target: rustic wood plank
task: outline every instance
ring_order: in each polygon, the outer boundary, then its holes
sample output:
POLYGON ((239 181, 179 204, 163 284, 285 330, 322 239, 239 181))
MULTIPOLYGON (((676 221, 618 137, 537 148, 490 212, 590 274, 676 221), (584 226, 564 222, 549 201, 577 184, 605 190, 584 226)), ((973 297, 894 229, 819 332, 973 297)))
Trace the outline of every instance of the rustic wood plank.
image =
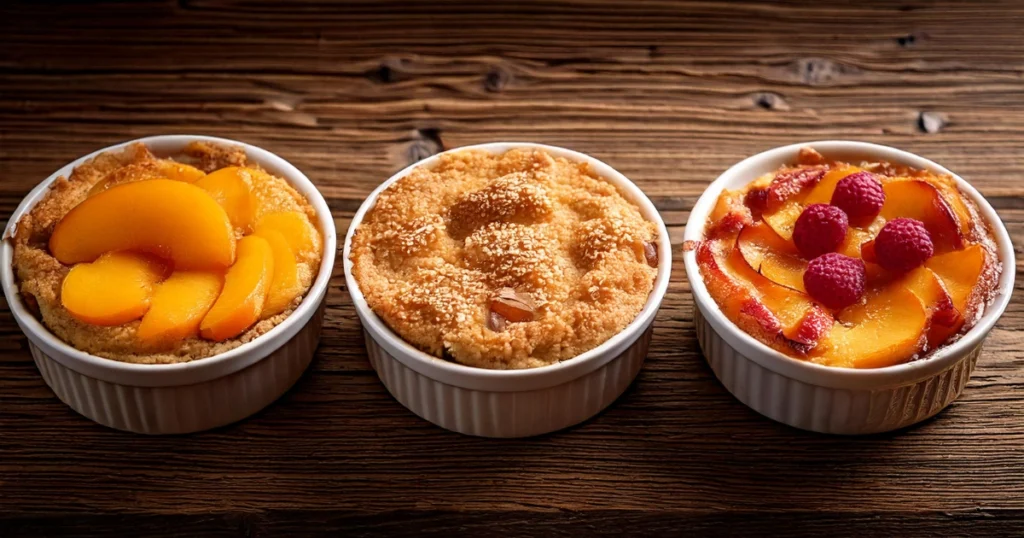
MULTIPOLYGON (((1024 254, 1024 137, 1023 5, 1015 2, 862 2, 834 7, 802 2, 438 2, 260 3, 202 0, 135 3, 6 3, 0 10, 0 219, 5 219, 29 189, 66 162, 110 143, 151 134, 185 132, 219 135, 258 144, 294 162, 318 184, 331 206, 341 235, 366 193, 407 163, 445 148, 494 140, 530 140, 571 147, 605 160, 636 181, 664 212, 677 253, 690 208, 708 183, 736 161, 766 148, 802 140, 853 138, 897 146, 939 161, 973 182, 996 206, 1012 234, 1019 262, 1024 254)), ((316 530, 360 535, 654 534, 686 528, 701 534, 1016 534, 1024 521, 1024 314, 1022 286, 994 331, 964 396, 939 416, 904 432, 860 438, 827 437, 794 430, 763 419, 728 395, 704 363, 694 337, 691 298, 682 265, 676 264, 647 362, 635 385, 612 408, 577 428, 534 439, 499 441, 460 437, 418 419, 391 399, 370 368, 340 268, 334 272, 321 348, 311 369, 279 403, 239 424, 199 435, 153 438, 113 432, 74 415, 44 385, 7 308, 0 310, 0 535, 294 535, 316 530)))

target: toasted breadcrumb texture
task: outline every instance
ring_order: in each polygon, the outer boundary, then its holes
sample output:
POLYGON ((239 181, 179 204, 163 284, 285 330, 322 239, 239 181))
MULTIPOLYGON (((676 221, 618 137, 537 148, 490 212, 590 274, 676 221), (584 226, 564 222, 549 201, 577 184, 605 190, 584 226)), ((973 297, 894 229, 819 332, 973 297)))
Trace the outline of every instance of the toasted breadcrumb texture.
POLYGON ((656 241, 657 228, 611 184, 595 175, 585 163, 574 163, 538 150, 513 150, 499 156, 477 150, 444 155, 435 168, 418 168, 383 191, 356 231, 352 244, 353 273, 370 307, 402 338, 428 353, 472 366, 495 369, 518 369, 542 366, 569 359, 596 347, 631 323, 647 302, 657 271, 646 263, 643 243, 656 241), (503 287, 529 294, 537 308, 532 321, 508 322, 501 330, 491 330, 487 322, 491 298, 503 287))
MULTIPOLYGON (((284 312, 259 321, 238 337, 222 342, 213 342, 195 338, 185 339, 174 348, 156 351, 141 349, 136 337, 139 321, 112 327, 97 326, 78 321, 62 306, 60 295, 61 285, 70 268, 57 261, 48 251, 48 241, 56 223, 85 198, 94 185, 109 176, 115 177, 127 167, 151 167, 158 159, 141 143, 135 143, 119 151, 105 152, 75 168, 69 178, 59 177, 33 209, 18 221, 13 239, 14 246, 13 267, 23 301, 38 319, 59 338, 77 349, 98 356, 130 363, 159 364, 186 362, 219 354, 244 344, 267 332, 289 316, 300 303, 306 293, 300 294, 284 312)), ((260 214, 281 211, 297 211, 305 213, 313 224, 317 222, 315 209, 284 180, 248 163, 243 149, 235 146, 217 145, 203 142, 191 144, 173 159, 196 166, 207 172, 228 166, 248 166, 258 171, 251 176, 253 189, 260 202, 260 214)), ((300 281, 307 292, 319 268, 320 256, 319 250, 314 258, 303 259, 297 268, 300 281)))

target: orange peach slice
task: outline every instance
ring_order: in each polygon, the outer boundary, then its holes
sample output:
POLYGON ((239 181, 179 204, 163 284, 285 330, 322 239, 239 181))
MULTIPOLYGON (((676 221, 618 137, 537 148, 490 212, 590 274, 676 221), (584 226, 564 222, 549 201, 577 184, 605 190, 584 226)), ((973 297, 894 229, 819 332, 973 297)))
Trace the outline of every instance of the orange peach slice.
POLYGON ((845 166, 829 170, 807 195, 802 201, 803 205, 807 206, 822 203, 827 204, 831 202, 832 196, 839 181, 851 174, 862 171, 861 168, 854 166, 845 166))
POLYGON ((198 336, 200 323, 209 310, 220 293, 224 277, 220 271, 177 271, 157 287, 153 295, 150 308, 143 317, 138 328, 137 335, 140 341, 148 347, 170 346, 182 339, 198 336))
POLYGON ((790 199, 784 202, 780 208, 773 212, 764 214, 762 218, 779 236, 787 241, 791 241, 796 222, 803 211, 804 207, 799 201, 790 199))
POLYGON ((49 242, 50 251, 58 261, 67 265, 93 261, 103 253, 123 250, 150 253, 172 261, 176 270, 225 268, 233 264, 235 251, 234 233, 227 215, 222 207, 202 189, 191 184, 172 180, 156 179, 118 185, 87 199, 71 210, 56 226, 49 242))
POLYGON ((94 325, 109 326, 119 325, 138 319, 150 308, 153 286, 166 275, 167 267, 160 261, 147 255, 120 252, 105 254, 94 262, 79 264, 72 268, 62 283, 61 302, 72 316, 82 322, 94 325))
POLYGON ((945 287, 933 271, 925 267, 918 267, 903 277, 896 285, 904 287, 912 292, 918 298, 928 311, 930 316, 930 326, 928 332, 928 339, 929 349, 933 349, 939 346, 951 335, 958 331, 963 324, 963 318, 959 310, 955 306, 945 287))
POLYGON ((262 318, 268 318, 286 310, 302 292, 303 288, 298 276, 298 264, 290 246, 288 242, 280 232, 271 229, 263 231, 261 236, 268 242, 273 253, 274 263, 274 272, 265 304, 263 309, 262 318))
POLYGON ((251 232, 258 210, 259 202, 252 189, 251 169, 231 166, 217 170, 198 180, 195 184, 204 189, 225 209, 233 226, 243 235, 251 232))
POLYGON ((973 244, 962 250, 934 256, 926 262, 925 266, 937 275, 945 287, 956 309, 962 313, 966 312, 973 294, 986 263, 986 251, 981 245, 973 244))
POLYGON ((226 273, 223 288, 218 298, 201 322, 200 333, 205 340, 222 341, 239 335, 259 319, 263 309, 274 273, 274 254, 268 242, 260 236, 246 236, 238 242, 238 258, 226 273))
POLYGON ((922 222, 930 234, 936 253, 942 253, 962 249, 963 239, 960 233, 960 225, 949 206, 934 186, 924 181, 916 180, 896 180, 885 183, 883 187, 886 198, 879 216, 887 221, 901 217, 915 219, 922 222))
POLYGON ((117 169, 98 182, 90 190, 87 196, 93 196, 114 186, 129 182, 153 179, 168 179, 192 183, 205 175, 202 171, 189 165, 168 160, 157 160, 131 164, 117 169))
POLYGON ((827 365, 854 368, 878 368, 904 362, 922 349, 928 322, 928 315, 926 309, 911 291, 897 286, 890 286, 868 294, 865 302, 845 309, 839 315, 840 322, 833 325, 824 346, 825 352, 813 360, 827 365))
POLYGON ((745 228, 740 232, 737 243, 737 247, 750 267, 775 283, 800 291, 804 291, 803 278, 807 263, 799 257, 795 247, 792 243, 783 239, 764 223, 759 222, 745 228))
POLYGON ((297 259, 308 261, 315 259, 319 255, 321 248, 321 241, 319 233, 304 213, 296 212, 274 212, 262 216, 257 223, 254 232, 257 235, 265 236, 267 231, 273 230, 278 232, 286 239, 297 259))

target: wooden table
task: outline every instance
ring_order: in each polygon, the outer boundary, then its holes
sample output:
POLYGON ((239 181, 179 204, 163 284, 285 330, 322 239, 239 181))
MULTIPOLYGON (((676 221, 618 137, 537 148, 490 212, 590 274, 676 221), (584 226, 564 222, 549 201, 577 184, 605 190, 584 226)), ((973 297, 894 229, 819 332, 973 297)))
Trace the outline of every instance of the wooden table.
MULTIPOLYGON (((677 250, 690 207, 708 183, 735 161, 770 147, 800 141, 846 137, 898 146, 941 162, 973 182, 997 208, 1019 246, 1024 238, 1024 4, 864 0, 853 6, 824 7, 796 2, 542 2, 421 3, 365 1, 337 7, 310 2, 267 4, 211 0, 97 4, 6 1, 0 12, 0 207, 6 216, 30 189, 58 167, 80 155, 121 140, 160 133, 201 133, 241 139, 278 153, 309 174, 330 202, 340 235, 368 192, 399 168, 441 149, 488 141, 529 140, 570 147, 605 160, 636 181, 661 208, 677 250)), ((1018 295, 994 331, 964 396, 939 416, 906 431, 857 439, 800 432, 762 418, 732 398, 713 377, 695 342, 690 294, 681 263, 676 264, 646 365, 634 386, 610 409, 578 428, 533 439, 500 441, 465 437, 442 430, 412 415, 389 396, 370 367, 339 266, 330 290, 322 344, 311 369, 285 397, 249 420, 205 434, 144 438, 89 423, 56 399, 38 374, 8 310, 0 312, 0 535, 131 535, 284 536, 340 530, 345 535, 665 534, 682 528, 698 534, 1021 534, 1024 530, 1024 315, 1018 295)))

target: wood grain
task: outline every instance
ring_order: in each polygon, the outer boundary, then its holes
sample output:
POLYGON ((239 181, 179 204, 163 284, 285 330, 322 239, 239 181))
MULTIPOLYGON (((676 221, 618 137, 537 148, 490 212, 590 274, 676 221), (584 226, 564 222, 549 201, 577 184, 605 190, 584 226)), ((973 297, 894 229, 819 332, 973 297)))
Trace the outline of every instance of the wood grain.
MULTIPOLYGON (((1024 241, 1024 33, 1024 6, 1016 2, 865 1, 831 6, 809 2, 407 2, 286 2, 185 1, 128 3, 5 2, 0 9, 0 214, 7 216, 32 187, 67 161, 116 141, 162 133, 205 133, 248 141, 278 153, 306 172, 326 195, 341 233, 368 192, 400 167, 444 148, 489 141, 530 140, 569 147, 602 158, 638 183, 662 211, 677 249, 692 204, 711 180, 741 158, 780 144, 819 139, 857 139, 897 146, 939 161, 974 183, 1001 213, 1019 252, 1024 241)), ((1019 290, 994 331, 964 396, 938 417, 904 432, 859 438, 829 437, 797 431, 761 418, 728 395, 705 366, 694 337, 691 297, 679 263, 657 323, 650 357, 634 386, 613 407, 580 427, 534 439, 499 441, 461 437, 421 421, 391 399, 370 368, 340 269, 334 271, 322 344, 311 369, 281 401, 241 424, 198 435, 154 438, 114 432, 82 419, 56 399, 42 381, 8 309, 0 310, 0 535, 141 535, 285 536, 310 534, 451 536, 622 534, 820 534, 1017 535, 1024 526, 1024 313, 1019 290)))

